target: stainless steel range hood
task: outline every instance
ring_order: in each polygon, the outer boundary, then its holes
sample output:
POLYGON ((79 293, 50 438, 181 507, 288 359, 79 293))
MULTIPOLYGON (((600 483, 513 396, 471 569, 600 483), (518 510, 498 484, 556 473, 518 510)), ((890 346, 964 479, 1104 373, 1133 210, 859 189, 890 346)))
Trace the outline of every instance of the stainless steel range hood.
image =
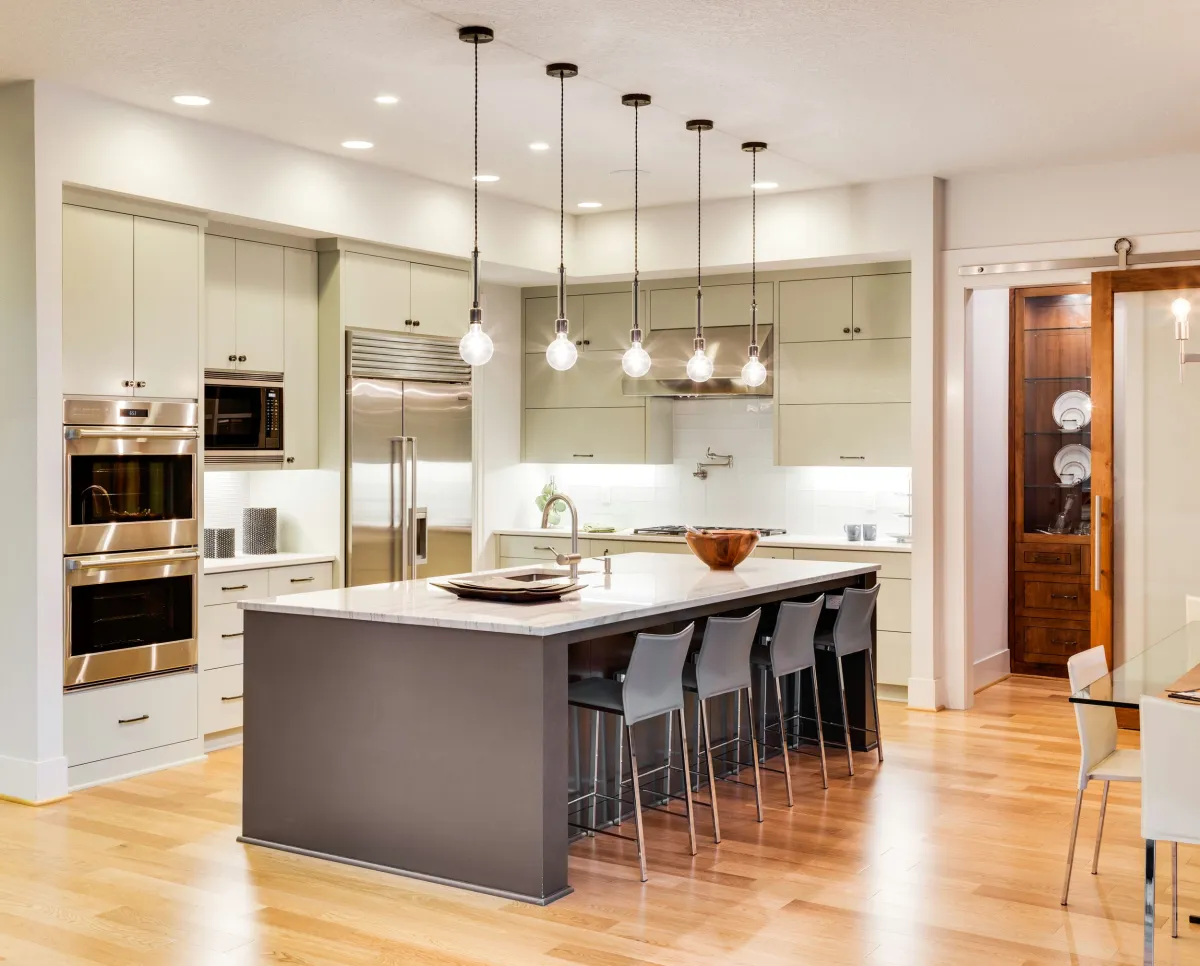
POLYGON ((693 382, 686 374, 686 363, 694 353, 694 330, 690 328, 660 330, 645 333, 644 344, 653 361, 648 375, 638 378, 622 377, 622 393, 627 396, 677 397, 686 396, 772 396, 774 379, 773 364, 773 326, 759 325, 760 359, 768 371, 764 385, 750 388, 741 379, 741 370, 747 359, 747 348, 750 342, 750 325, 740 326, 709 326, 704 331, 708 354, 715 362, 713 377, 703 383, 693 382))

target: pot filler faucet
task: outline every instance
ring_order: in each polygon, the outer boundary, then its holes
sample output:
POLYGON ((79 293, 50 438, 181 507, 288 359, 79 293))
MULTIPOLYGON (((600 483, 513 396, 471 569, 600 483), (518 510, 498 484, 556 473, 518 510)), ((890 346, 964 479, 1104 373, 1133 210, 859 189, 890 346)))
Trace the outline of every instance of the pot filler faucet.
POLYGON ((570 511, 572 524, 571 535, 571 554, 556 554, 556 563, 560 566, 570 566, 570 576, 573 582, 578 579, 578 569, 579 563, 582 559, 579 549, 578 513, 575 505, 569 497, 561 493, 555 493, 547 499, 543 509, 542 528, 546 530, 550 512, 556 502, 561 501, 567 505, 570 511))

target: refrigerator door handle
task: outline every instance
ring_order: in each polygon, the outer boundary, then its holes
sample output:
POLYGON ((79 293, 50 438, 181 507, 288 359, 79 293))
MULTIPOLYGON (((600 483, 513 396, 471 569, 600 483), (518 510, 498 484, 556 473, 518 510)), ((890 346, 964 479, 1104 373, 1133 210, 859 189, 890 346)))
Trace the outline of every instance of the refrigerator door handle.
POLYGON ((408 579, 415 579, 417 565, 425 561, 419 559, 418 544, 417 471, 417 441, 415 437, 407 437, 407 456, 410 462, 411 482, 410 502, 411 507, 408 511, 408 529, 406 547, 408 555, 408 579))
POLYGON ((413 526, 415 552, 416 556, 415 562, 417 566, 428 564, 428 507, 415 507, 414 512, 414 528, 413 526))
POLYGON ((389 517, 390 542, 389 551, 389 579, 393 582, 407 579, 405 572, 407 559, 405 545, 407 535, 408 507, 407 453, 408 437, 399 436, 391 438, 391 464, 389 468, 389 494, 390 498, 389 517))

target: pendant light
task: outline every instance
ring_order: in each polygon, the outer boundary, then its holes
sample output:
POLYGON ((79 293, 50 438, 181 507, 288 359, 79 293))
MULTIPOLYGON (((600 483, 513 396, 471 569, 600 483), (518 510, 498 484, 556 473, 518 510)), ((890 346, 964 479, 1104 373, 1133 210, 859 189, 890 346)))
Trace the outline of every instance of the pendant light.
POLYGON ((649 95, 636 93, 622 96, 622 104, 634 107, 634 269, 632 287, 632 328, 630 334, 630 346, 622 357, 622 368, 627 375, 634 378, 643 376, 650 370, 651 358, 642 343, 643 334, 639 322, 640 295, 639 290, 638 226, 639 222, 639 109, 652 103, 649 95))
POLYGON ((756 166, 757 154, 767 149, 767 143, 759 141, 749 141, 742 144, 742 150, 750 153, 752 158, 752 263, 751 340, 748 349, 748 359, 742 369, 742 379, 746 386, 753 388, 760 386, 765 382, 767 374, 765 367, 759 359, 756 288, 756 211, 757 183, 756 166))
POLYGON ((470 310, 468 331, 459 342, 460 357, 469 365, 478 366, 486 364, 492 358, 494 347, 491 338, 483 331, 480 298, 480 284, 478 234, 478 205, 479 183, 478 147, 479 137, 479 45, 492 42, 495 34, 491 28, 480 26, 468 26, 460 29, 458 33, 460 40, 474 45, 474 244, 472 254, 472 306, 470 310))
POLYGON ((578 353, 575 344, 569 339, 569 324, 566 314, 566 295, 564 253, 565 203, 565 163, 564 159, 565 135, 565 79, 577 76, 579 68, 573 63, 555 63, 547 66, 547 75, 560 80, 560 264, 558 270, 557 316, 555 324, 555 337, 546 350, 547 363, 553 368, 560 371, 569 370, 576 362, 578 353))
POLYGON ((692 381, 699 382, 707 381, 713 373, 713 360, 706 355, 703 328, 701 271, 701 235, 702 133, 713 129, 713 121, 705 119, 686 121, 687 130, 696 132, 697 136, 697 271, 695 352, 688 362, 686 368, 687 374, 692 381))

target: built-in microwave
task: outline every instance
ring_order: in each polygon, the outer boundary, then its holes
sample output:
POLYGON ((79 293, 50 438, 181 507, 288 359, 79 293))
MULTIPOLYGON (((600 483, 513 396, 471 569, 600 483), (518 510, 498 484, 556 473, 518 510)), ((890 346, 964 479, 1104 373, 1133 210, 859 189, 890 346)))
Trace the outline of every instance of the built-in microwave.
POLYGON ((230 373, 206 374, 203 426, 206 465, 259 464, 282 464, 284 460, 283 439, 283 410, 284 400, 282 374, 230 373))

